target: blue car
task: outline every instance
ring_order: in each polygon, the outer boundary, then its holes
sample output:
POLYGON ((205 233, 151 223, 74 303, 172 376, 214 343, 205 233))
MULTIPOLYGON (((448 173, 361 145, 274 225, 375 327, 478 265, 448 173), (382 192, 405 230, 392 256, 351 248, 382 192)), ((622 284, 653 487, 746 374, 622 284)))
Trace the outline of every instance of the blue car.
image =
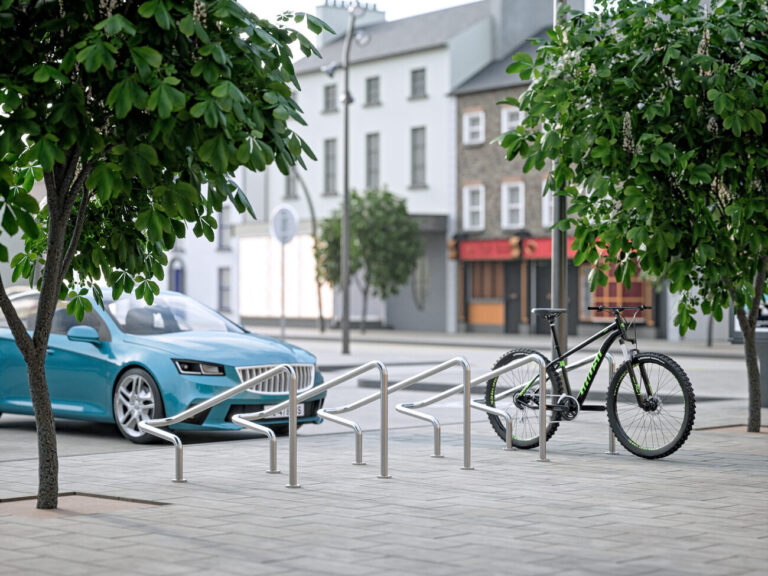
MULTIPOLYGON (((81 323, 66 312, 66 303, 61 301, 54 315, 46 363, 46 376, 55 417, 104 422, 114 422, 123 436, 136 443, 146 443, 153 439, 138 427, 139 421, 171 416, 208 399, 277 365, 290 363, 297 372, 299 393, 322 383, 323 379, 316 367, 316 358, 309 352, 280 340, 253 334, 191 298, 175 292, 163 292, 150 307, 130 296, 104 302, 105 310, 94 304, 81 323)), ((281 375, 263 382, 173 428, 178 429, 239 429, 230 420, 234 414, 257 411, 288 399, 288 378, 281 375)), ((4 317, 0 313, 0 412, 33 415, 24 360, 15 343, 4 317)), ((13 296, 13 303, 28 331, 33 329, 37 309, 38 293, 29 292, 13 296)), ((320 423, 317 412, 326 396, 321 395, 299 406, 299 423, 320 423)), ((271 427, 278 435, 288 433, 287 413, 259 422, 271 427)))

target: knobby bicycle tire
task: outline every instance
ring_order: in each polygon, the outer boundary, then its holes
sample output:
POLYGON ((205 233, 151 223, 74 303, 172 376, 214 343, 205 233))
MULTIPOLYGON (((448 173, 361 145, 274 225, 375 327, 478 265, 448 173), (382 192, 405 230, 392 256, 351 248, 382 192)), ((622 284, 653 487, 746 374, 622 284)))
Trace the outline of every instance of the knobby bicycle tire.
POLYGON ((609 424, 614 434, 625 449, 638 456, 650 459, 662 458, 673 453, 683 445, 691 432, 695 416, 695 397, 691 383, 685 371, 673 360, 666 355, 655 353, 640 353, 630 360, 642 391, 643 406, 638 405, 629 373, 629 362, 625 362, 620 366, 610 384, 607 399, 607 413, 609 424), (643 378, 643 372, 647 375, 651 388, 651 397, 647 395, 643 378))
MULTIPOLYGON (((497 397, 502 391, 528 382, 539 373, 539 364, 531 363, 505 373, 487 381, 485 395, 486 405, 504 409, 513 417, 512 436, 512 444, 519 449, 530 449, 539 446, 539 411, 538 407, 539 389, 538 383, 530 388, 526 403, 521 403, 515 395, 506 396, 497 403, 497 397), (528 403, 535 404, 535 408, 526 407, 528 403)), ((495 369, 530 355, 538 355, 548 362, 547 358, 535 350, 524 348, 514 348, 503 355, 492 365, 495 369)), ((562 381, 554 368, 550 367, 547 372, 547 380, 550 386, 548 393, 557 396, 563 393, 562 381)), ((489 421, 500 438, 506 442, 506 419, 492 414, 488 414, 489 421)), ((546 439, 549 440, 559 427, 560 413, 553 413, 547 429, 546 439)))

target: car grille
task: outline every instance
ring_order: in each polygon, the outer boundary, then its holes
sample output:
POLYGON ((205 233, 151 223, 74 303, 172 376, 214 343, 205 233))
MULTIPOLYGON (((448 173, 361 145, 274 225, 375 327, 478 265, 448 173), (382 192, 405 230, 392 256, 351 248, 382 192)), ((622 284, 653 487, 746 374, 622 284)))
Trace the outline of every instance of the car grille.
MULTIPOLYGON (((290 385, 290 375, 284 371, 275 376, 260 382, 248 389, 248 391, 263 394, 288 394, 290 385)), ((297 392, 301 392, 312 387, 314 380, 314 365, 292 365, 297 375, 297 392)), ((242 383, 259 376, 277 365, 262 365, 264 366, 238 367, 237 371, 242 383)))

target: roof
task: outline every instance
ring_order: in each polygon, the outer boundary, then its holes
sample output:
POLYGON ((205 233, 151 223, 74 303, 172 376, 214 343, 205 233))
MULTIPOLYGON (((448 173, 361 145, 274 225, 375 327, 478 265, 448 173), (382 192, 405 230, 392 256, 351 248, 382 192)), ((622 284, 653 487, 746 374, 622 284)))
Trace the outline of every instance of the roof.
MULTIPOLYGON (((359 46, 353 41, 350 50, 350 60, 356 63, 374 60, 392 56, 417 52, 444 46, 455 36, 469 26, 490 16, 489 2, 480 1, 388 22, 377 23, 363 28, 370 35, 370 42, 364 46, 359 46)), ((335 61, 340 62, 344 35, 339 33, 339 38, 321 48, 322 60, 314 56, 300 60, 294 66, 296 74, 303 74, 319 70, 321 65, 335 61)))
MULTIPOLYGON (((463 95, 505 88, 528 85, 531 80, 522 80, 517 73, 509 74, 505 71, 512 62, 512 55, 521 52, 527 53, 535 58, 536 54, 536 47, 527 39, 504 56, 491 63, 458 87, 453 91, 453 95, 463 95)), ((546 28, 533 36, 540 37, 544 35, 546 28)))

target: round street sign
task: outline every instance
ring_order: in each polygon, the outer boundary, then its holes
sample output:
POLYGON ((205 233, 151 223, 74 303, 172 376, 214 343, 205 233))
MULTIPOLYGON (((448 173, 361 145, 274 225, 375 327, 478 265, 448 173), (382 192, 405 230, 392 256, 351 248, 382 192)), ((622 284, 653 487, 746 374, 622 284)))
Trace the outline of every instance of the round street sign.
POLYGON ((273 211, 270 218, 270 229, 272 237, 276 239, 282 244, 286 244, 290 242, 296 234, 298 223, 298 219, 296 211, 292 206, 285 204, 279 204, 273 211))

